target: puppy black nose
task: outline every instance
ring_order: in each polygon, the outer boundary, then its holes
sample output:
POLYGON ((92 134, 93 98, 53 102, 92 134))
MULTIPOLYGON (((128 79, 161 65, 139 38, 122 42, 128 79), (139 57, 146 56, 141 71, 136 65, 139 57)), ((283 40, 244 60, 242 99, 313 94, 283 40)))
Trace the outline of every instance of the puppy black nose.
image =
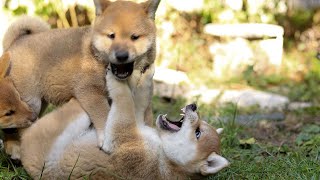
POLYGON ((115 53, 116 59, 120 62, 126 62, 124 61, 128 60, 129 56, 129 53, 126 51, 118 51, 115 53))
POLYGON ((186 106, 187 109, 191 109, 192 111, 196 111, 197 109, 197 105, 194 103, 186 106))

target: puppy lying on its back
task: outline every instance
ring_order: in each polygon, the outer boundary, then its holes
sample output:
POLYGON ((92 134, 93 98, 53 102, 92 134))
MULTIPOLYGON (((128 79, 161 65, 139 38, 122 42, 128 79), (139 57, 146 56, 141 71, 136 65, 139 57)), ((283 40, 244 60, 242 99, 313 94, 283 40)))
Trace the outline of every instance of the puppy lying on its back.
POLYGON ((153 129, 142 124, 138 125, 139 119, 135 119, 136 106, 142 92, 151 85, 150 80, 153 74, 153 67, 141 76, 142 81, 138 82, 131 78, 127 81, 117 81, 112 73, 107 73, 107 83, 110 94, 113 101, 109 115, 107 129, 110 129, 106 138, 112 138, 111 145, 114 153, 107 154, 95 147, 96 131, 88 129, 90 122, 88 116, 81 108, 78 102, 73 100, 44 117, 25 132, 22 138, 22 163, 27 171, 33 178, 56 179, 67 179, 71 174, 71 179, 79 179, 85 177, 92 179, 184 179, 217 173, 229 164, 227 160, 219 155, 219 139, 217 131, 205 122, 200 120, 197 111, 196 104, 187 105, 184 109, 184 117, 178 121, 170 121, 162 114, 157 119, 157 128, 153 129))
MULTIPOLYGON (((140 4, 127 1, 121 1, 111 2, 107 0, 95 0, 96 12, 97 16, 92 26, 64 29, 57 29, 49 30, 48 25, 40 20, 32 18, 23 18, 12 24, 4 38, 4 51, 10 51, 12 58, 12 78, 23 100, 27 102, 38 115, 42 105, 42 100, 55 104, 60 104, 68 101, 72 98, 76 98, 82 107, 88 114, 98 134, 98 143, 101 147, 103 143, 103 130, 109 109, 107 98, 105 78, 106 66, 111 64, 112 73, 120 80, 128 79, 134 68, 142 72, 149 66, 154 63, 155 57, 155 44, 156 30, 154 22, 155 13, 160 0, 149 0, 140 4)), ((145 91, 147 93, 152 92, 152 88, 145 91)), ((152 108, 148 108, 149 116, 152 108)))

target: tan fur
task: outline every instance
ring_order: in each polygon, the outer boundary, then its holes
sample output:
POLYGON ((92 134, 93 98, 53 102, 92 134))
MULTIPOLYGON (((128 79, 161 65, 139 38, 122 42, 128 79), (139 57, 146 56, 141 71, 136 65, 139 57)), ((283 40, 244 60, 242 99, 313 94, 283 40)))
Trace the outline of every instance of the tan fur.
POLYGON ((5 76, 9 73, 10 69, 10 54, 8 53, 3 54, 0 58, 0 77, 1 79, 5 78, 5 76))
POLYGON ((17 128, 26 127, 30 125, 36 119, 36 115, 32 111, 26 103, 22 101, 14 85, 12 80, 9 76, 10 66, 10 57, 9 53, 5 53, 0 59, 0 128, 17 128))
POLYGON ((49 24, 45 23, 44 21, 39 18, 36 17, 22 16, 13 24, 9 27, 5 35, 4 34, 3 44, 3 48, 5 52, 16 40, 25 35, 32 34, 34 34, 49 30, 50 28, 49 24))
MULTIPOLYGON (((0 58, 0 128, 4 129, 11 128, 22 128, 30 126, 32 122, 36 120, 37 116, 26 103, 22 101, 18 92, 14 85, 12 80, 9 75, 10 73, 10 54, 5 52, 0 58)), ((20 159, 20 143, 16 140, 20 137, 19 133, 8 134, 4 133, 4 144, 6 153, 10 155, 12 159, 20 159)))
MULTIPOLYGON (((191 142, 188 146, 196 145, 196 153, 197 155, 184 164, 178 163, 179 159, 172 158, 167 153, 176 149, 165 149, 167 144, 173 143, 169 141, 164 141, 164 134, 171 136, 177 133, 168 134, 168 131, 160 128, 156 130, 146 126, 138 125, 139 120, 135 118, 137 97, 142 97, 138 94, 146 89, 150 85, 149 81, 153 74, 151 69, 141 76, 150 76, 146 78, 141 77, 139 83, 131 79, 128 83, 124 81, 121 82, 114 79, 110 72, 107 75, 107 80, 109 92, 113 101, 107 122, 111 122, 112 130, 109 132, 114 138, 113 144, 114 148, 112 154, 107 154, 95 146, 96 134, 94 130, 83 128, 83 131, 72 132, 67 126, 78 124, 81 121, 69 117, 68 113, 72 113, 74 117, 83 113, 79 104, 73 102, 65 104, 57 111, 53 112, 36 123, 24 133, 22 140, 22 163, 29 174, 36 179, 42 175, 42 179, 67 179, 70 175, 72 179, 81 179, 85 178, 94 179, 180 179, 198 178, 201 177, 201 171, 202 167, 215 166, 214 161, 210 164, 207 159, 209 155, 215 155, 219 150, 219 139, 217 134, 213 128, 203 121, 199 120, 197 115, 192 121, 188 116, 185 123, 180 131, 192 133, 181 138, 191 142), (66 132, 71 134, 75 138, 69 139, 65 147, 55 147, 52 145, 62 143, 61 139, 65 139, 69 136, 60 136, 66 132), (194 132, 199 125, 202 130, 203 136, 200 142, 195 141, 194 132), (57 127, 51 128, 51 122, 57 123, 57 127), (76 108, 76 111, 68 111, 69 108, 76 108), (59 153, 52 156, 52 152, 61 152, 59 153)), ((225 163, 221 168, 227 167, 228 163, 225 163)), ((184 149, 176 146, 183 153, 184 149)))
MULTIPOLYGON (((5 37, 5 49, 11 52, 12 56, 12 78, 23 100, 27 102, 38 115, 41 109, 42 101, 49 102, 55 104, 61 104, 66 102, 72 98, 76 98, 80 103, 83 108, 88 114, 98 132, 99 144, 101 147, 103 138, 103 128, 108 114, 109 108, 107 101, 107 94, 105 90, 105 80, 106 66, 111 62, 117 63, 114 56, 118 48, 128 50, 130 56, 128 61, 135 61, 134 68, 142 71, 147 66, 153 63, 155 59, 155 37, 156 30, 153 19, 149 19, 145 4, 141 4, 125 1, 110 2, 104 1, 101 9, 103 13, 97 16, 93 25, 79 28, 62 29, 58 29, 43 31, 43 23, 30 19, 14 23, 5 37), (24 24, 31 24, 30 29, 34 27, 39 27, 38 31, 31 31, 31 34, 21 34, 22 27, 29 28, 24 26, 24 24), (130 40, 133 33, 141 36, 141 38, 135 41, 130 40), (112 40, 106 36, 111 32, 116 34, 116 38, 112 40)), ((148 108, 148 114, 151 114, 151 108, 148 108)), ((150 2, 155 1, 159 0, 150 0, 150 2)))
MULTIPOLYGON (((55 138, 61 134, 66 126, 77 118, 78 118, 79 114, 84 113, 84 112, 79 103, 75 100, 71 100, 71 101, 67 103, 60 108, 59 108, 52 113, 50 113, 42 118, 34 124, 23 133, 21 145, 22 149, 21 153, 24 165, 28 172, 39 171, 41 172, 41 170, 44 165, 45 161, 45 157, 49 152, 55 138)), ((95 144, 92 145, 96 147, 95 144)))

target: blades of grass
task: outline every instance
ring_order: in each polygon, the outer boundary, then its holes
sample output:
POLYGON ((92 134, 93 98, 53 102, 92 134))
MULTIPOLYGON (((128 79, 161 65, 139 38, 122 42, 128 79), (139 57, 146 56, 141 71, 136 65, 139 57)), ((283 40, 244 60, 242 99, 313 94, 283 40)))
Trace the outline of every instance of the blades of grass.
POLYGON ((320 151, 318 146, 316 145, 315 144, 315 148, 318 149, 317 156, 316 154, 315 161, 316 161, 320 160, 319 157, 320 151))
MULTIPOLYGON (((12 165, 11 166, 15 173, 16 175, 18 173, 15 167, 10 158, 7 157, 6 160, 8 164, 8 165, 12 165)), ((9 168, 11 167, 7 167, 9 168)))
POLYGON ((45 167, 45 162, 44 162, 41 172, 39 179, 40 180, 42 179, 43 174, 45 167))
POLYGON ((236 118, 238 111, 238 103, 236 103, 235 106, 234 113, 233 111, 232 123, 232 127, 235 127, 236 123, 235 120, 236 122, 236 118))
POLYGON ((68 180, 72 179, 71 178, 71 176, 76 165, 79 159, 80 155, 81 154, 79 154, 75 163, 69 175, 68 180))

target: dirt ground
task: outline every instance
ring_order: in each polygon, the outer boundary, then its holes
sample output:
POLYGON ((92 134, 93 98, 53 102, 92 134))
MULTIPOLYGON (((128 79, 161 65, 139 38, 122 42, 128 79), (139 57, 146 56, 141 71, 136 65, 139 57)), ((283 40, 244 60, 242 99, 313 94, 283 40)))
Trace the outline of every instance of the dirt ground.
POLYGON ((320 116, 308 115, 298 115, 294 113, 287 113, 284 121, 261 121, 254 126, 247 129, 257 141, 275 146, 281 146, 285 144, 291 147, 295 146, 297 137, 303 130, 304 126, 313 125, 320 126, 320 116))

